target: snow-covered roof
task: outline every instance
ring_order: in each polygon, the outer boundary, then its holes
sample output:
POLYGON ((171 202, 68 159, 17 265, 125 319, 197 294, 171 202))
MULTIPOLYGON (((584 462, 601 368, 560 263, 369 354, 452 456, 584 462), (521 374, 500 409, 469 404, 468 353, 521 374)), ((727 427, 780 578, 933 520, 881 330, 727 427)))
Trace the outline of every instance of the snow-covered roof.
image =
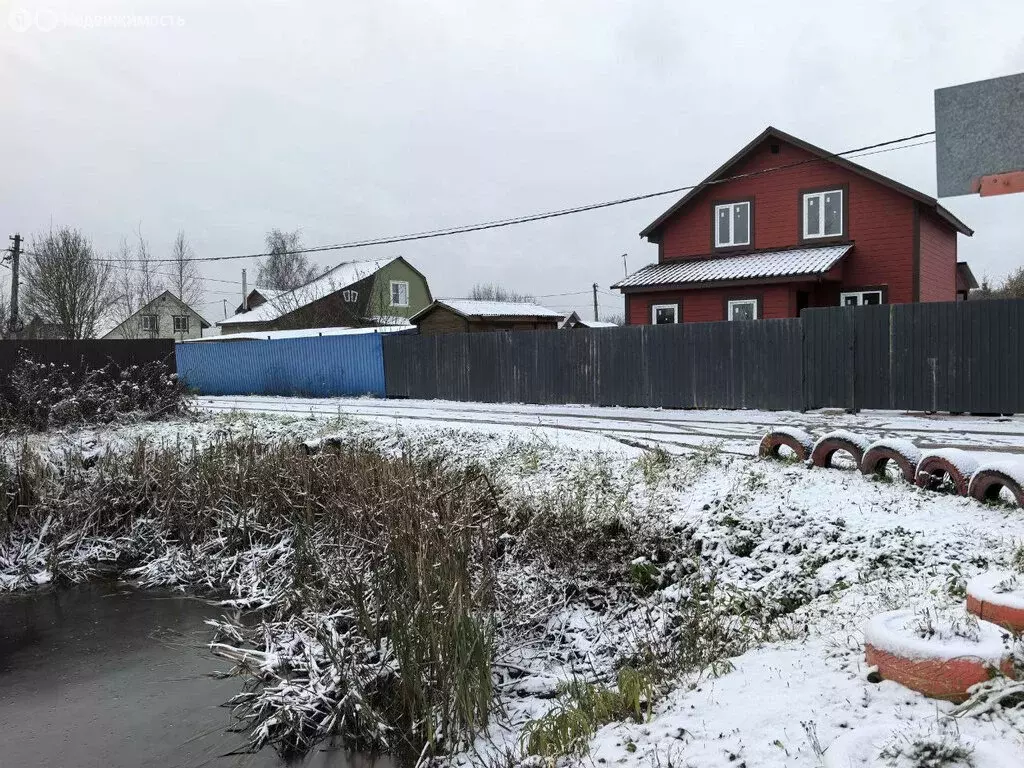
POLYGON ((547 317, 559 320, 563 318, 563 313, 533 303, 464 299, 437 299, 434 303, 415 315, 412 320, 416 319, 437 306, 443 306, 465 317, 547 317))
POLYGON ((281 292, 271 295, 275 292, 258 289, 268 301, 252 310, 234 315, 216 323, 219 325, 268 322, 366 278, 374 274, 395 259, 388 259, 346 262, 338 265, 316 279, 291 291, 281 292))
POLYGON ((846 245, 782 250, 709 259, 681 260, 649 265, 616 283, 612 288, 624 288, 657 285, 681 284, 759 278, 822 274, 827 272, 854 247, 850 244, 846 245))
POLYGON ((412 326, 406 325, 368 327, 361 328, 337 327, 268 331, 260 331, 244 332, 190 339, 181 343, 195 343, 225 341, 271 340, 327 336, 338 336, 379 333, 383 334, 412 331, 412 326))
POLYGON ((583 319, 577 312, 573 311, 562 319, 559 325, 560 329, 580 327, 593 329, 600 328, 613 328, 618 326, 615 323, 583 319))

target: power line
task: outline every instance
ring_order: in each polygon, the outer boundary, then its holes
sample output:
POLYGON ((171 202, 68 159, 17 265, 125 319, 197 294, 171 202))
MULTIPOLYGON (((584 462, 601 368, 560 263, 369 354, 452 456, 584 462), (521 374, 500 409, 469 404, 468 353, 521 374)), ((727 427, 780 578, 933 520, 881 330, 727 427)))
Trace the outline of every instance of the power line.
MULTIPOLYGON (((304 254, 392 244, 443 237, 511 226, 581 213, 693 190, 699 187, 715 185, 737 180, 759 176, 812 163, 827 162, 833 158, 851 155, 861 157, 876 154, 872 150, 889 147, 893 150, 907 148, 903 146, 893 146, 936 134, 933 130, 826 155, 821 158, 809 158, 791 163, 705 182, 680 186, 675 188, 556 210, 474 224, 375 238, 297 249, 281 254, 304 254)), ((261 258, 271 255, 265 252, 223 256, 195 257, 184 261, 211 262, 261 258)), ((151 259, 149 263, 166 263, 179 261, 179 259, 151 259)), ((108 260, 114 264, 118 260, 108 260)))
MULTIPOLYGON (((124 259, 109 260, 101 259, 93 259, 98 263, 109 264, 120 267, 125 270, 151 274, 155 277, 161 277, 173 279, 179 277, 173 273, 151 272, 147 269, 139 267, 133 267, 126 264, 124 259)), ((238 286, 242 285, 241 281, 235 281, 226 279, 207 277, 199 275, 195 278, 202 282, 215 282, 238 286)), ((225 295, 240 295, 236 292, 221 292, 203 289, 207 293, 219 293, 225 295)), ((41 255, 34 252, 28 251, 21 251, 25 255, 38 257, 41 255)), ((143 263, 141 262, 128 260, 132 263, 143 263)), ((0 265, 6 266, 1 260, 0 265)), ((258 289, 258 286, 253 286, 254 289, 258 289)))

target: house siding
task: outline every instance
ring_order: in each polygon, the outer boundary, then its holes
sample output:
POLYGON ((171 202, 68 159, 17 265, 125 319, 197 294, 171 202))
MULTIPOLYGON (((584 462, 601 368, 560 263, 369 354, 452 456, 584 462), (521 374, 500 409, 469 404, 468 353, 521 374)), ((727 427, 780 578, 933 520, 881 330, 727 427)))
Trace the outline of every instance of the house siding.
POLYGON ((383 267, 377 274, 372 297, 365 310, 366 315, 410 318, 430 304, 432 299, 427 280, 409 265, 401 261, 395 261, 383 267), (404 281, 409 283, 408 307, 391 306, 390 281, 404 281))
POLYGON ((471 333, 505 331, 546 330, 558 330, 558 321, 554 319, 535 320, 531 319, 503 318, 468 319, 440 304, 415 322, 421 335, 430 335, 442 333, 456 333, 467 332, 471 333))
MULTIPOLYGON (((203 337, 204 333, 201 316, 188 306, 169 293, 165 293, 150 302, 107 333, 101 338, 110 339, 134 339, 155 338, 174 339, 179 341, 203 337), (141 327, 141 315, 157 315, 157 328, 153 331, 144 331, 141 327), (189 319, 189 332, 175 332, 173 317, 187 315, 189 319)), ((205 334, 210 336, 210 330, 206 329, 205 334)))
POLYGON ((416 324, 421 334, 430 335, 441 333, 464 332, 469 330, 468 320, 444 307, 438 306, 418 320, 416 324))
MULTIPOLYGON (((888 302, 898 303, 914 301, 914 201, 898 192, 784 142, 768 139, 725 173, 729 175, 745 174, 806 161, 806 164, 710 186, 664 223, 659 234, 659 250, 662 261, 711 257, 713 253, 713 204, 753 197, 753 224, 750 250, 781 249, 796 247, 801 243, 801 190, 843 185, 847 190, 846 238, 856 243, 853 251, 843 260, 843 289, 883 285, 888 288, 888 302), (774 154, 769 150, 772 143, 779 143, 779 152, 774 154)), ((773 301, 766 301, 766 316, 775 299, 782 300, 772 291, 773 301)), ((816 242, 804 241, 809 247, 816 242)))
POLYGON ((648 293, 628 294, 627 325, 649 324, 651 320, 651 305, 657 304, 682 303, 682 322, 712 322, 726 320, 727 302, 732 299, 758 298, 761 312, 760 319, 796 317, 796 288, 793 284, 784 283, 756 286, 743 286, 648 293))
POLYGON ((957 234, 946 226, 930 211, 922 210, 919 217, 919 245, 920 249, 919 266, 919 302, 943 301, 956 301, 957 234))
POLYGON ((266 300, 283 313, 277 318, 263 322, 231 322, 232 318, 218 323, 223 334, 277 330, 311 329, 330 327, 359 327, 377 325, 375 317, 385 318, 384 323, 401 323, 430 304, 432 300, 427 279, 403 260, 399 258, 383 266, 376 272, 348 285, 332 286, 332 292, 314 301, 295 307, 296 299, 289 293, 266 300), (395 307, 391 305, 390 284, 392 280, 409 282, 409 307, 395 307))

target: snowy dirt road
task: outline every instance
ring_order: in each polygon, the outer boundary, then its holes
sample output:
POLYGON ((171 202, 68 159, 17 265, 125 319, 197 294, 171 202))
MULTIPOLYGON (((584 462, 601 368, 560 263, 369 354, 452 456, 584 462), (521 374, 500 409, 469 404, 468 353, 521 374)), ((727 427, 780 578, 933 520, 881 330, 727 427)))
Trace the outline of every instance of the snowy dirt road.
POLYGON ((864 411, 856 415, 832 410, 803 413, 782 411, 670 410, 639 408, 471 403, 444 401, 246 396, 202 397, 197 400, 198 407, 211 412, 245 411, 266 414, 319 417, 350 416, 424 429, 432 425, 495 432, 509 427, 520 433, 524 427, 536 429, 540 433, 586 433, 621 442, 650 446, 656 445, 674 453, 684 453, 712 441, 721 441, 723 453, 744 456, 755 456, 759 439, 769 427, 779 425, 795 426, 817 435, 840 427, 872 435, 910 439, 922 448, 953 447, 1003 454, 1024 454, 1024 417, 984 417, 878 411, 864 411))

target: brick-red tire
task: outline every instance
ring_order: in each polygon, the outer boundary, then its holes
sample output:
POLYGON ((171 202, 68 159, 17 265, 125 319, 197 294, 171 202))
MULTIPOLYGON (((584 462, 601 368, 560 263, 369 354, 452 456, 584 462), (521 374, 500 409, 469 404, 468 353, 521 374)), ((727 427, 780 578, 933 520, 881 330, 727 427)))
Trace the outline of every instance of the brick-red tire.
POLYGON ((763 458, 780 458, 779 449, 784 446, 790 448, 800 461, 806 461, 810 455, 813 447, 813 438, 808 434, 798 430, 771 430, 762 438, 759 448, 758 455, 763 458))
MULTIPOLYGON (((894 765, 888 755, 893 745, 907 745, 919 739, 924 740, 934 738, 933 726, 924 721, 919 723, 891 723, 873 726, 867 725, 844 731, 827 748, 821 758, 823 768, 849 768, 856 766, 871 768, 894 765)), ((1018 759, 1019 747, 1007 740, 995 738, 989 733, 982 732, 977 736, 969 736, 965 733, 956 732, 944 738, 943 743, 961 748, 970 753, 971 759, 970 765, 987 768, 1020 768, 1021 764, 1018 759)), ((963 766, 963 762, 957 760, 956 765, 963 766)))
MULTIPOLYGON (((969 492, 969 485, 974 468, 964 461, 955 461, 947 455, 925 454, 916 468, 915 482, 919 487, 934 490, 941 484, 944 478, 948 477, 955 489, 957 495, 967 496, 969 492)), ((953 454, 953 450, 946 450, 945 454, 953 454)), ((957 450, 957 454, 965 453, 957 450)))
POLYGON ((1012 494, 1018 507, 1024 508, 1024 491, 1020 483, 1009 469, 1001 469, 995 466, 986 466, 975 472, 970 481, 968 491, 970 496, 980 501, 994 501, 999 499, 1000 491, 1004 488, 1012 494))
POLYGON ((811 455, 811 462, 814 466, 827 468, 832 466, 833 455, 838 451, 844 451, 850 454, 855 464, 859 467, 863 459, 864 447, 845 437, 826 435, 821 438, 815 443, 811 455))
MULTIPOLYGON (((1016 634, 1024 634, 1024 593, 1019 589, 1009 592, 1000 592, 993 589, 996 585, 1015 575, 1010 573, 986 573, 972 579, 967 584, 967 610, 987 622, 999 625, 1016 634)), ((1017 575, 1019 583, 1024 584, 1024 575, 1017 575)))
POLYGON ((915 484, 917 462, 914 457, 910 456, 892 446, 873 444, 864 454, 860 464, 860 471, 866 475, 875 475, 883 473, 886 466, 890 461, 898 466, 902 476, 908 483, 915 484))
POLYGON ((913 619, 913 611, 895 611, 875 617, 869 624, 865 634, 865 655, 868 665, 876 667, 881 678, 895 682, 930 697, 959 703, 967 699, 969 687, 991 679, 991 670, 996 669, 1008 677, 1014 677, 1014 666, 1008 648, 1004 648, 1001 639, 1002 630, 986 622, 978 622, 984 631, 984 640, 976 645, 977 653, 950 653, 940 644, 907 635, 899 636, 895 644, 889 641, 885 631, 878 628, 887 622, 896 623, 913 619))

